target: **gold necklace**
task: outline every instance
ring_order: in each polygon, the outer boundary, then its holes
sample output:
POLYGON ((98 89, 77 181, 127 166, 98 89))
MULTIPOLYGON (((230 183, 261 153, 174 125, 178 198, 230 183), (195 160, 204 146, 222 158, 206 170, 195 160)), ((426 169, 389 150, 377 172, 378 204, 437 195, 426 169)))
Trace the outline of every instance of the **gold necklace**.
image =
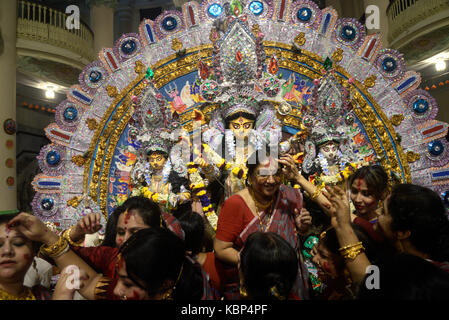
POLYGON ((269 224, 267 224, 265 225, 262 221, 259 211, 262 212, 263 212, 268 208, 272 206, 274 200, 273 198, 266 204, 262 204, 258 201, 256 199, 254 195, 253 191, 251 187, 248 188, 249 193, 255 204, 256 208, 256 214, 258 218, 260 227, 261 227, 264 232, 265 232, 268 230, 269 224))
POLYGON ((254 192, 250 186, 248 189, 249 193, 255 204, 257 209, 261 211, 265 211, 267 208, 271 206, 274 200, 274 198, 271 199, 268 203, 264 204, 260 203, 256 198, 254 194, 254 192))
POLYGON ((11 294, 2 289, 0 289, 0 300, 36 300, 36 298, 29 287, 25 287, 24 291, 20 294, 16 296, 16 295, 11 294))

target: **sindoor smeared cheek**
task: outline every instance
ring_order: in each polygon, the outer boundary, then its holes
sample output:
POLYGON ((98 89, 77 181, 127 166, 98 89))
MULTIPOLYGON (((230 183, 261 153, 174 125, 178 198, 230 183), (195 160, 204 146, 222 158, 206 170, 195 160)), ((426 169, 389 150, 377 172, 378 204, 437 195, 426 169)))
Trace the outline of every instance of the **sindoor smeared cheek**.
POLYGON ((128 297, 128 300, 143 300, 144 296, 144 293, 139 293, 137 290, 133 289, 132 292, 133 293, 131 297, 128 297))
POLYGON ((328 262, 327 261, 323 261, 322 266, 324 271, 330 274, 332 273, 332 271, 330 267, 328 262))
POLYGON ((23 256, 25 261, 27 261, 31 260, 31 256, 28 254, 24 254, 24 256, 23 256))

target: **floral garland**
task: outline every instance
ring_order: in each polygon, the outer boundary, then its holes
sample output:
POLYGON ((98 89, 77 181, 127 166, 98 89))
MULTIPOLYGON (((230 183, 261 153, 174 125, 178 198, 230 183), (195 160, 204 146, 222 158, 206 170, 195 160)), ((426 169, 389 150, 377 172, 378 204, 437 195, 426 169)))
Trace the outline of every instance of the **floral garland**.
POLYGON ((317 186, 320 185, 335 185, 347 180, 349 177, 353 175, 358 168, 367 164, 364 162, 354 162, 356 163, 351 163, 345 167, 345 168, 335 175, 333 176, 328 176, 323 173, 319 176, 315 176, 312 178, 311 176, 310 182, 317 186))
MULTIPOLYGON (((321 154, 323 153, 319 153, 318 156, 318 160, 321 168, 326 176, 328 176, 330 175, 329 168, 328 160, 321 154)), ((345 163, 343 162, 341 162, 338 164, 340 169, 345 167, 345 163)), ((342 152, 338 151, 338 156, 340 160, 342 155, 341 153, 342 152)))
POLYGON ((246 180, 247 176, 247 169, 245 168, 241 168, 239 165, 230 163, 223 158, 221 157, 206 144, 203 144, 202 146, 207 156, 220 171, 227 170, 231 169, 232 174, 238 178, 239 179, 241 179, 246 180))
MULTIPOLYGON (((205 188, 205 184, 203 179, 199 173, 198 168, 199 164, 192 162, 187 163, 187 169, 191 183, 190 187, 192 191, 192 195, 198 197, 202 205, 203 211, 209 222, 215 231, 217 227, 218 218, 207 194, 205 188)), ((203 160, 202 164, 205 165, 205 163, 203 160)))
POLYGON ((141 187, 140 189, 139 187, 140 194, 151 200, 156 203, 163 205, 165 205, 167 208, 172 209, 176 207, 177 203, 181 200, 181 196, 170 192, 170 193, 166 194, 154 192, 152 191, 147 187, 141 187))

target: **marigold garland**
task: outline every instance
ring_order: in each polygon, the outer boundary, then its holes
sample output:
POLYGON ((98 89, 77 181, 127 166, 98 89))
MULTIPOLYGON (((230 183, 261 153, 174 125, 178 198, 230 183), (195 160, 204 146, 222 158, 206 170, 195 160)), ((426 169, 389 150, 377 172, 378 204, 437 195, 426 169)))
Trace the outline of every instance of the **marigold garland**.
POLYGON ((346 180, 355 173, 355 171, 359 168, 364 165, 366 165, 366 163, 362 162, 359 162, 355 163, 351 163, 345 167, 345 168, 335 175, 331 176, 327 176, 323 174, 319 176, 315 176, 311 177, 310 182, 317 186, 320 185, 335 185, 340 183, 346 180))
POLYGON ((132 195, 142 195, 147 198, 158 204, 165 205, 170 209, 175 208, 177 204, 181 199, 183 196, 185 200, 191 198, 185 193, 181 194, 181 195, 173 193, 164 194, 160 193, 153 192, 147 187, 141 187, 140 189, 139 187, 139 192, 132 195))
POLYGON ((210 202, 210 200, 205 189, 205 184, 203 179, 200 175, 198 171, 198 165, 193 162, 189 162, 187 166, 190 180, 191 182, 190 186, 192 191, 192 196, 197 196, 201 203, 203 212, 207 218, 212 227, 216 230, 217 226, 218 218, 210 202))

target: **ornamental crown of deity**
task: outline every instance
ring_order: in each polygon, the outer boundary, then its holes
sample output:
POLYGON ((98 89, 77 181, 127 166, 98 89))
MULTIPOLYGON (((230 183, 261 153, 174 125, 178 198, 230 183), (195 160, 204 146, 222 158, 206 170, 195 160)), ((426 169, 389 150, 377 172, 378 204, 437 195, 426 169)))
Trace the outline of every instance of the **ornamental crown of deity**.
POLYGON ((286 81, 279 79, 276 75, 279 69, 276 56, 271 57, 269 67, 265 65, 266 56, 262 44, 264 35, 258 30, 250 31, 246 23, 241 20, 245 17, 242 12, 238 9, 229 11, 225 17, 216 21, 212 29, 210 37, 213 44, 213 63, 210 69, 203 61, 199 60, 198 71, 200 82, 200 95, 208 102, 221 102, 221 115, 224 119, 237 112, 245 112, 257 116, 261 110, 260 101, 265 100, 281 101, 279 96, 281 84, 286 81))
POLYGON ((181 128, 177 113, 172 114, 166 100, 158 90, 154 86, 154 82, 146 80, 145 87, 140 95, 132 97, 134 109, 133 121, 130 125, 133 130, 133 137, 140 146, 140 150, 145 152, 146 155, 155 151, 160 151, 168 154, 175 143, 178 141, 179 135, 176 130, 181 128))
POLYGON ((326 71, 322 78, 314 80, 315 86, 312 92, 311 102, 305 114, 303 121, 304 125, 310 129, 310 139, 317 147, 327 142, 332 141, 339 143, 344 139, 350 124, 352 108, 349 90, 339 83, 333 75, 334 70, 329 70, 329 72, 326 71))

